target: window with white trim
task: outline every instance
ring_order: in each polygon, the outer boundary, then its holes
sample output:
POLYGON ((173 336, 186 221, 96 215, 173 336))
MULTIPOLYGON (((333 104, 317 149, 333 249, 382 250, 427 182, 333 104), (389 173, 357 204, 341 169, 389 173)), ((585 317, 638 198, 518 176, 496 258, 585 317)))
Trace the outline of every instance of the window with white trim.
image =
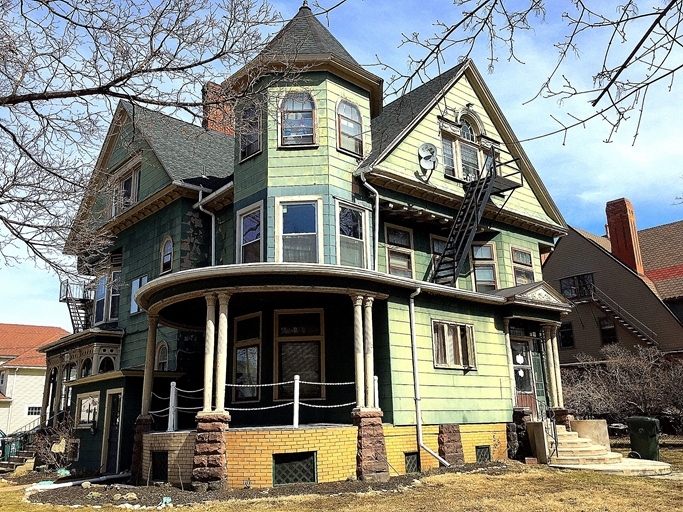
POLYGON ((356 155, 361 156, 363 152, 362 129, 362 119, 359 110, 357 106, 343 99, 339 104, 337 112, 338 122, 339 148, 350 152, 356 155))
POLYGON ((232 399, 235 402, 256 401, 260 400, 260 376, 262 325, 260 312, 234 318, 234 350, 233 381, 235 385, 244 387, 234 387, 232 399))
MULTIPOLYGON (((477 180, 481 172, 480 165, 480 157, 481 149, 475 129, 472 123, 466 119, 461 119, 459 127, 455 123, 446 122, 442 126, 446 130, 441 134, 443 157, 444 175, 466 181, 477 180)), ((487 168, 493 163, 490 156, 486 156, 485 160, 487 168)))
POLYGON ((135 300, 135 294, 139 288, 145 285, 148 281, 148 275, 144 275, 134 279, 131 284, 131 302, 130 313, 133 314, 138 313, 140 310, 139 306, 135 300))
POLYGON ((474 338, 474 327, 471 325, 432 320, 433 349, 433 358, 435 367, 458 368, 476 368, 476 362, 474 338))
POLYGON ((74 428, 90 428, 93 422, 97 420, 99 409, 99 392, 98 392, 77 395, 76 408, 76 417, 74 425, 74 428))
POLYGON ((286 95, 281 104, 281 146, 313 145, 315 141, 315 104, 310 93, 302 92, 290 93, 286 95))
POLYGON ((161 267, 160 272, 163 273, 169 272, 172 270, 173 256, 173 241, 170 237, 166 237, 163 241, 161 247, 161 267))
POLYGON ((101 323, 118 319, 119 314, 120 296, 120 284, 121 270, 114 270, 108 275, 100 276, 95 283, 95 293, 94 324, 96 325, 101 323))
POLYGON ((262 214, 261 203, 256 207, 251 206, 238 212, 238 225, 237 223, 239 245, 238 250, 238 262, 243 263, 262 262, 262 227, 261 220, 262 214))
POLYGON ((306 201, 304 202, 295 202, 281 203, 281 224, 282 228, 281 237, 281 249, 282 261, 286 262, 313 263, 318 263, 319 258, 318 251, 318 201, 306 201))
POLYGON ((155 370, 160 371, 168 371, 168 356, 169 356, 167 343, 164 341, 159 342, 156 350, 155 365, 155 370))
POLYGON ((472 257, 474 269, 475 287, 476 291, 483 292, 491 291, 497 289, 495 250, 493 243, 485 244, 472 244, 472 257))
POLYGON ((411 278, 413 277, 413 257, 412 230, 406 229, 391 225, 385 225, 385 233, 388 273, 394 275, 411 278))
POLYGON ((26 411, 26 416, 40 416, 42 411, 42 406, 38 405, 28 405, 26 411))
POLYGON ((256 103, 253 103, 242 111, 240 131, 240 159, 244 160, 261 151, 261 118, 260 111, 256 103))
POLYGON ((121 174, 114 178, 112 200, 110 214, 112 218, 124 212, 137 202, 139 197, 139 187, 141 162, 133 164, 132 169, 122 171, 121 174))
POLYGON ((364 211, 343 204, 339 204, 339 227, 338 231, 339 261, 340 265, 365 268, 366 264, 366 249, 364 223, 364 211))
POLYGON ((0 372, 0 393, 4 394, 6 393, 7 379, 7 372, 2 371, 4 372, 0 372))
POLYGON ((521 249, 512 248, 512 253, 513 269, 515 281, 515 285, 521 285, 531 283, 535 281, 533 266, 532 253, 521 249))
MULTIPOLYGON (((299 375, 301 381, 316 383, 325 381, 324 367, 324 334, 323 309, 312 309, 310 310, 285 310, 275 311, 275 365, 276 371, 275 378, 276 382, 285 382, 292 381, 295 375, 299 375)), ((300 384, 300 398, 324 398, 324 391, 322 386, 313 384, 300 384)), ((283 384, 275 387, 275 399, 293 399, 293 384, 283 384)))

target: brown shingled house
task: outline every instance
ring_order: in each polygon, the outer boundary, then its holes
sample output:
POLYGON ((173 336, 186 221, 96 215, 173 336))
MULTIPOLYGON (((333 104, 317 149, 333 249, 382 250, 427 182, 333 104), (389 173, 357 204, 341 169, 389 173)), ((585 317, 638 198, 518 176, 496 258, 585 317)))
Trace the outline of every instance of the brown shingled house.
POLYGON ((565 364, 575 363, 577 354, 584 353, 598 358, 603 345, 619 342, 626 346, 652 345, 667 353, 683 353, 683 253, 679 250, 683 235, 683 221, 638 231, 632 204, 623 198, 606 203, 607 236, 598 236, 570 226, 568 235, 559 240, 554 251, 543 264, 544 279, 576 305, 560 327, 560 363, 565 364))

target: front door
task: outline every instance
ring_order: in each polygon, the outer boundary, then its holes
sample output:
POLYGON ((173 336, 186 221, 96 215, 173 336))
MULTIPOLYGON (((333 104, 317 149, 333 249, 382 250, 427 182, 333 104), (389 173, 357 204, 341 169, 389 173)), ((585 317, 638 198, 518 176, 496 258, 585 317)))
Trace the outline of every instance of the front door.
POLYGON ((107 444, 106 473, 112 474, 117 472, 120 421, 121 407, 121 393, 117 393, 108 395, 107 405, 108 411, 108 422, 105 441, 107 444))
POLYGON ((533 416, 537 418, 546 403, 542 353, 539 339, 529 339, 523 340, 519 339, 511 341, 516 390, 516 406, 530 409, 533 416))

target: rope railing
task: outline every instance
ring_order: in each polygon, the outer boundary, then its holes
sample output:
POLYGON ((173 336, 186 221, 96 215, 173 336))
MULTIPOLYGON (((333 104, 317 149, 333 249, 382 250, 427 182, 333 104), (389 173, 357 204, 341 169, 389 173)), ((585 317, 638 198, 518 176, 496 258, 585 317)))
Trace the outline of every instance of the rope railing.
MULTIPOLYGON (((355 381, 343 382, 316 382, 300 380, 299 375, 295 375, 293 380, 264 384, 239 384, 225 383, 226 388, 262 388, 289 385, 293 385, 292 400, 268 406, 252 407, 227 407, 227 411, 251 412, 277 409, 292 406, 293 414, 292 427, 299 428, 299 407, 307 407, 317 409, 325 409, 340 408, 355 405, 356 401, 339 404, 313 404, 300 401, 300 385, 327 386, 342 386, 355 385, 355 381)), ((168 417, 167 432, 177 431, 179 413, 196 413, 202 410, 204 406, 178 406, 178 399, 189 400, 203 400, 203 393, 204 389, 188 390, 178 388, 174 380, 170 385, 170 395, 165 397, 152 392, 152 396, 163 402, 168 401, 168 406, 154 411, 150 411, 150 415, 161 418, 168 417), (192 396, 200 392, 202 396, 192 396)), ((378 393, 378 387, 377 376, 374 380, 375 386, 374 393, 377 401, 378 393)))

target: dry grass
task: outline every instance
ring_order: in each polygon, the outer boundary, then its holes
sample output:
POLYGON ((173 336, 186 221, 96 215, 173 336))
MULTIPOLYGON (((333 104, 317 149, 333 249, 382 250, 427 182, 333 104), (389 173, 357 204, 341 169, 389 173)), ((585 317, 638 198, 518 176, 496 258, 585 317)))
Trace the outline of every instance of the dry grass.
MULTIPOLYGON (((184 510, 192 511, 229 512, 269 511, 298 512, 325 510, 363 512, 396 511, 413 510, 418 511, 527 512, 534 511, 573 512, 580 511, 591 512, 670 511, 683 510, 683 503, 680 499, 683 481, 621 477, 574 471, 561 472, 544 467, 532 467, 518 465, 511 472, 494 476, 482 473, 466 474, 444 474, 422 478, 422 484, 392 492, 376 492, 330 496, 316 496, 308 495, 283 498, 201 504, 184 510)), ((22 492, 0 492, 0 510, 16 512, 63 512, 69 509, 47 505, 37 505, 21 502, 22 492)), ((103 510, 117 510, 105 506, 103 510)))

